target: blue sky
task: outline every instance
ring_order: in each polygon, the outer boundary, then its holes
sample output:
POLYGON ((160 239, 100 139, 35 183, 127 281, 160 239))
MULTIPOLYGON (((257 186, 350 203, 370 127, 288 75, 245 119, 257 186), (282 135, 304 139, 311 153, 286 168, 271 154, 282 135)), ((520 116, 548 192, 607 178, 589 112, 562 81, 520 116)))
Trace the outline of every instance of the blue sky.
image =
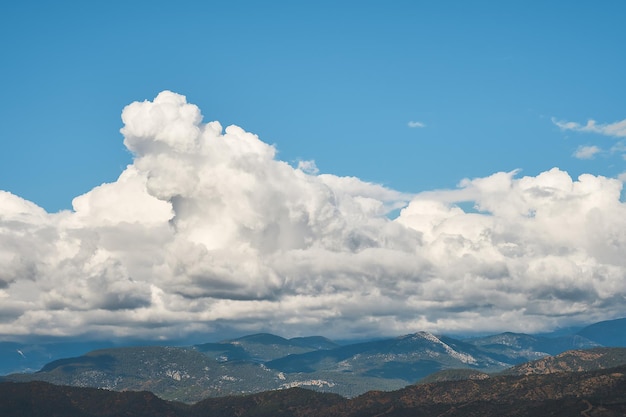
POLYGON ((422 331, 462 333, 503 331, 538 332, 626 316, 626 206, 622 184, 626 181, 626 24, 626 3, 576 1, 403 1, 387 2, 117 1, 3 2, 0 6, 1 91, 0 117, 0 341, 34 336, 85 336, 167 340, 202 334, 272 332, 286 336, 318 334, 346 339, 422 331))
POLYGON ((602 153, 584 161, 571 157, 579 146, 596 146, 607 151, 617 140, 591 133, 563 132, 551 119, 586 123, 589 118, 608 125, 626 118, 623 44, 626 38, 622 20, 626 7, 621 1, 602 2, 429 2, 239 2, 25 2, 5 2, 1 7, 2 89, 4 98, 0 112, 3 151, 0 155, 0 188, 29 199, 50 211, 71 208, 71 199, 101 183, 114 180, 132 158, 121 143, 121 109, 132 101, 150 99, 165 88, 185 95, 202 109, 205 121, 218 120, 224 125, 234 123, 277 145, 282 160, 314 159, 321 172, 354 176, 408 192, 454 187, 461 179, 517 169, 530 176, 556 166, 575 176, 585 172, 615 177, 626 170, 620 153, 602 153), (424 128, 408 128, 409 121, 423 122, 424 128))

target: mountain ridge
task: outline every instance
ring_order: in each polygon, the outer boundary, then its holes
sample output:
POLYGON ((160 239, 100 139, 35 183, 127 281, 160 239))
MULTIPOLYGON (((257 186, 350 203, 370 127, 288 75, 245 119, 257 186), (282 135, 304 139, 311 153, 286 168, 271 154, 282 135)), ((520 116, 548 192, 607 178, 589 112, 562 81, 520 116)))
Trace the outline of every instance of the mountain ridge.
MULTIPOLYGON (((190 403, 202 398, 244 394, 295 387, 304 387, 320 391, 334 393, 347 397, 355 397, 371 390, 396 390, 432 376, 430 380, 463 379, 464 374, 469 378, 480 379, 548 356, 561 354, 572 346, 587 349, 598 348, 599 344, 578 334, 552 338, 508 332, 487 336, 462 340, 422 331, 396 337, 345 345, 341 345, 321 336, 302 337, 289 339, 267 333, 258 333, 219 342, 180 347, 162 346, 119 347, 95 350, 79 356, 50 361, 34 373, 15 373, 4 376, 2 380, 19 381, 40 380, 64 385, 83 386, 120 390, 150 390, 162 398, 190 403)), ((603 326, 616 334, 615 327, 626 325, 626 321, 617 320, 603 326)), ((622 364, 620 353, 613 353, 617 358, 611 365, 622 364)))

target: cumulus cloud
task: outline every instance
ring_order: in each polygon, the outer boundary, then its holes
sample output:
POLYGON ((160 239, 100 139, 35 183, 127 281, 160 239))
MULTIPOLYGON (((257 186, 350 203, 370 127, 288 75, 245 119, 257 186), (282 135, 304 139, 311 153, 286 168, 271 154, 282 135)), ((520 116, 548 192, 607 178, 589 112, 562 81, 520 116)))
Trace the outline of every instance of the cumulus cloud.
POLYGON ((165 91, 151 101, 131 103, 122 113, 124 142, 135 158, 115 182, 100 185, 73 200, 73 210, 50 214, 33 203, 7 192, 0 192, 0 332, 5 338, 32 335, 168 338, 207 333, 228 327, 237 332, 270 331, 288 336, 317 333, 332 337, 390 335, 422 330, 441 332, 517 330, 530 332, 624 315, 626 260, 626 206, 620 200, 622 181, 587 174, 575 179, 556 168, 533 177, 518 177, 518 171, 496 173, 487 177, 463 180, 456 189, 407 194, 355 178, 320 173, 313 162, 300 162, 296 168, 276 158, 276 148, 237 126, 222 127, 218 122, 205 123, 199 109, 180 95, 165 91), (476 209, 465 213, 459 203, 473 202, 476 209), (400 216, 391 221, 388 213, 401 208, 400 216))
POLYGON ((408 124, 409 127, 412 128, 423 128, 426 126, 425 123, 418 121, 409 121, 408 124))
POLYGON ((612 123, 604 124, 598 124, 595 120, 591 119, 584 125, 574 122, 560 121, 552 117, 552 122, 562 130, 568 130, 591 133, 595 133, 607 136, 618 137, 626 137, 626 119, 612 123))
POLYGON ((573 156, 578 159, 592 159, 596 156, 595 155, 601 152, 600 148, 596 146, 581 146, 577 148, 578 149, 574 152, 573 156))

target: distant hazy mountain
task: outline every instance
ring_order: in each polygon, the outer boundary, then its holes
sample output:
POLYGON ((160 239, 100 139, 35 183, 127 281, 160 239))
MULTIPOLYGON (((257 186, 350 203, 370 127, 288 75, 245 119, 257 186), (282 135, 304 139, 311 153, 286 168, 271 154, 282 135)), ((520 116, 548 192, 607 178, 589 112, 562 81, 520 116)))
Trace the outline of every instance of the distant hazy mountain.
POLYGON ((626 318, 619 319, 599 322, 586 327, 579 331, 577 334, 595 342, 603 346, 622 347, 626 347, 626 318))
POLYGON ((502 355, 505 362, 515 364, 537 359, 547 355, 552 355, 573 349, 587 349, 601 346, 600 344, 579 335, 569 335, 552 338, 507 332, 499 334, 485 337, 469 339, 465 341, 491 353, 502 355))
POLYGON ((321 350, 295 355, 291 355, 267 362, 266 367, 288 373, 310 373, 322 371, 394 379, 402 379, 409 383, 414 382, 433 372, 446 368, 473 368, 487 370, 499 370, 510 365, 499 360, 498 356, 481 350, 470 344, 446 337, 437 337, 425 331, 396 338, 361 343, 339 347, 331 350, 321 350))
MULTIPOLYGON (((535 360, 570 350, 596 348, 600 341, 618 343, 620 331, 625 332, 626 320, 615 320, 590 326, 575 334, 556 337, 535 336, 515 333, 507 333, 463 340, 421 332, 404 336, 341 346, 320 336, 289 339, 265 333, 186 347, 134 347, 101 349, 79 356, 51 361, 35 373, 16 373, 3 378, 13 381, 45 381, 60 384, 122 390, 150 390, 162 398, 187 402, 197 401, 201 398, 243 394, 296 387, 301 387, 353 397, 371 390, 395 390, 428 377, 427 381, 481 379, 517 365, 535 363, 535 368, 557 369, 557 365, 549 365, 550 357, 543 362, 535 360)), ((600 359, 564 370, 598 369, 622 363, 617 349, 612 353, 614 360, 600 359), (607 361, 608 365, 599 366, 601 361, 607 361)), ((588 357, 604 351, 591 350, 588 357)), ((557 356, 559 363, 567 356, 557 356)))
POLYGON ((226 361, 231 360, 249 360, 259 362, 264 362, 283 357, 292 354, 298 354, 323 349, 332 349, 338 347, 339 345, 326 338, 319 336, 304 337, 289 339, 274 335, 265 333, 261 333, 242 337, 217 343, 210 343, 195 345, 194 348, 208 355, 214 356, 218 360, 226 361))
POLYGON ((299 337, 288 339, 293 344, 312 349, 313 350, 319 350, 323 349, 327 350, 336 348, 341 346, 331 340, 321 336, 310 336, 308 337, 299 337))
POLYGON ((6 342, 0 342, 0 375, 18 372, 33 372, 39 370, 43 366, 53 360, 68 357, 81 355, 90 351, 97 349, 112 347, 113 343, 106 341, 91 341, 87 342, 75 341, 71 342, 66 341, 62 342, 38 342, 28 343, 6 342))

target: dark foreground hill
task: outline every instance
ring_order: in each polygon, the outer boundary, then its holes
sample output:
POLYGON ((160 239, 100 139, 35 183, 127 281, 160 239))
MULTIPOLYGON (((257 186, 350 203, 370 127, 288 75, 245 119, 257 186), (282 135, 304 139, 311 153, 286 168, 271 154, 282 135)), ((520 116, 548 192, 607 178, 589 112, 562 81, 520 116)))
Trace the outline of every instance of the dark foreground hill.
POLYGON ((116 416, 139 417, 254 417, 369 417, 440 416, 457 417, 558 416, 609 417, 626 415, 626 367, 622 367, 586 372, 563 372, 543 375, 501 376, 478 380, 451 381, 410 386, 394 392, 369 392, 353 399, 346 399, 335 394, 320 393, 298 388, 247 395, 207 399, 191 405, 162 400, 148 392, 114 392, 100 389, 57 386, 42 382, 15 383, 7 382, 0 384, 0 415, 4 417, 112 417, 116 416))
POLYGON ((503 375, 550 374, 564 372, 577 372, 608 369, 626 365, 626 348, 603 348, 605 347, 583 350, 572 350, 554 356, 550 356, 537 360, 518 365, 500 373, 503 375))
POLYGON ((498 375, 511 375, 520 376, 534 374, 547 374, 592 371, 614 368, 626 365, 626 348, 609 348, 602 347, 584 350, 572 350, 553 356, 548 356, 534 361, 530 361, 507 369, 492 375, 472 369, 449 369, 432 374, 418 382, 420 384, 436 382, 475 379, 482 380, 498 375))

